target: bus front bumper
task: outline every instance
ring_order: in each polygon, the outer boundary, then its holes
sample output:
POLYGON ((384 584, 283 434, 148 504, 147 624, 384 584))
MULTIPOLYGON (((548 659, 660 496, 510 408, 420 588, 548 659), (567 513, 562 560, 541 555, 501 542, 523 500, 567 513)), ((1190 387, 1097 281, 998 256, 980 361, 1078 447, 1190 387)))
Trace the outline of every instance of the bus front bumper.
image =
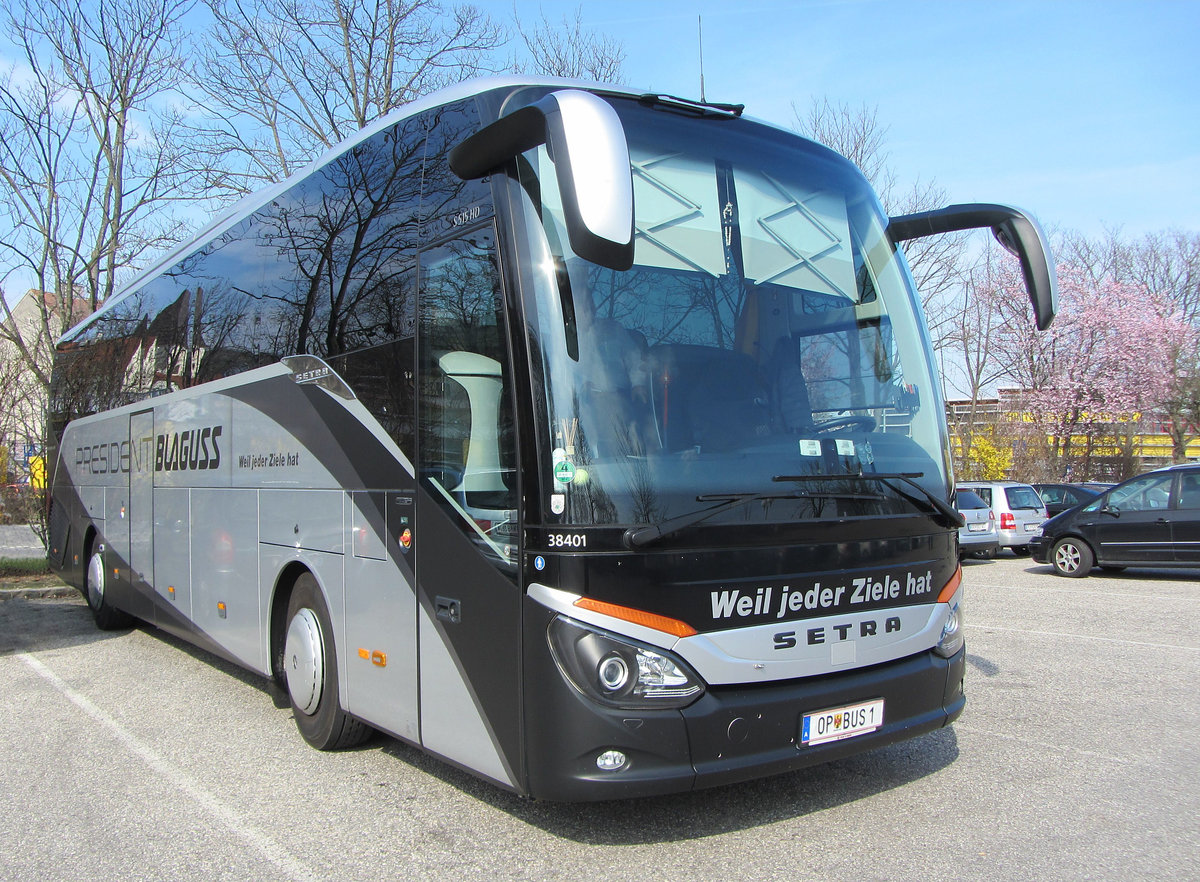
POLYGON ((680 711, 635 712, 600 708, 576 695, 576 701, 559 705, 555 731, 539 737, 531 733, 529 748, 530 796, 557 801, 595 801, 682 792, 776 775, 871 750, 941 728, 956 719, 964 709, 965 648, 947 660, 930 651, 885 664, 824 676, 771 684, 710 687, 698 701, 680 711), (871 732, 815 745, 801 744, 801 721, 805 714, 879 699, 884 700, 883 724, 871 732), (598 768, 597 757, 615 749, 628 759, 622 767, 609 772, 598 768))

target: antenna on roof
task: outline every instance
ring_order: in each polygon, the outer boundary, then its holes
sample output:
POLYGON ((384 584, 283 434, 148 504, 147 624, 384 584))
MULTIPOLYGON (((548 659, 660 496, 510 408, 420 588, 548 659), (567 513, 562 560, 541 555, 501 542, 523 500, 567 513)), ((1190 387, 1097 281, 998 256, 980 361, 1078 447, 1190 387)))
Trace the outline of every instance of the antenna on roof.
POLYGON ((702 103, 706 101, 704 80, 703 57, 703 44, 702 21, 702 16, 698 15, 699 60, 700 64, 700 99, 702 103))

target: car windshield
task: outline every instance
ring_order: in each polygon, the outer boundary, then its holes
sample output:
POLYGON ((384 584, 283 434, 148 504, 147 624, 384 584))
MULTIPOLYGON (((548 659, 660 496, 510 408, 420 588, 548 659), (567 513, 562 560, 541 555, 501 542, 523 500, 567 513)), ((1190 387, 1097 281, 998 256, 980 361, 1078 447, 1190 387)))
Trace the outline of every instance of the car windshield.
POLYGON ((526 200, 525 219, 535 270, 525 286, 536 413, 540 415, 543 503, 561 522, 576 524, 655 524, 696 511, 699 503, 738 494, 755 500, 714 513, 707 522, 836 518, 931 511, 918 489, 946 501, 948 456, 940 394, 932 378, 928 340, 904 260, 886 236, 886 219, 865 180, 846 160, 794 136, 746 121, 702 119, 615 100, 626 130, 634 173, 636 264, 625 273, 602 268, 573 256, 567 243, 552 163, 544 147, 525 153, 520 164, 526 200), (922 487, 868 478, 881 473, 902 474, 922 487))

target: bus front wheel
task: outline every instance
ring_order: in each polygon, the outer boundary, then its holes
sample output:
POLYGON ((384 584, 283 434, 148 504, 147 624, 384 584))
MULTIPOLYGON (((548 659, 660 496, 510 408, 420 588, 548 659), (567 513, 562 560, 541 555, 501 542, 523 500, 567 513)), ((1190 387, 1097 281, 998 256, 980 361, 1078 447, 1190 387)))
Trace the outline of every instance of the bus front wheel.
POLYGON ((311 574, 305 573, 298 578, 289 598, 284 654, 285 678, 297 727, 307 742, 319 750, 331 750, 349 747, 362 742, 371 734, 370 728, 346 713, 340 706, 336 653, 332 637, 333 631, 329 616, 317 582, 311 574))

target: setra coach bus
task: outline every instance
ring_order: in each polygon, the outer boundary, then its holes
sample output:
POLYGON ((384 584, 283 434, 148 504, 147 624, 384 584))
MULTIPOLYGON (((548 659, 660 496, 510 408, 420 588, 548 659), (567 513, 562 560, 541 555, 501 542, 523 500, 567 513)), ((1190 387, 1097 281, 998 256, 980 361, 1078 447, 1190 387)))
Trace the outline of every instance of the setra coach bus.
POLYGON ((1056 309, 1052 260, 1035 220, 1005 205, 967 205, 890 219, 854 165, 819 144, 743 116, 742 108, 564 81, 503 79, 467 83, 396 110, 288 180, 249 197, 140 275, 58 343, 51 399, 50 563, 85 596, 101 629, 146 622, 275 680, 287 693, 302 737, 320 750, 351 746, 379 729, 518 794, 553 800, 599 800, 683 791, 775 774, 894 742, 947 725, 964 710, 962 598, 948 433, 927 331, 901 242, 946 231, 988 226, 1021 262, 1037 324, 1044 329, 1056 309))

